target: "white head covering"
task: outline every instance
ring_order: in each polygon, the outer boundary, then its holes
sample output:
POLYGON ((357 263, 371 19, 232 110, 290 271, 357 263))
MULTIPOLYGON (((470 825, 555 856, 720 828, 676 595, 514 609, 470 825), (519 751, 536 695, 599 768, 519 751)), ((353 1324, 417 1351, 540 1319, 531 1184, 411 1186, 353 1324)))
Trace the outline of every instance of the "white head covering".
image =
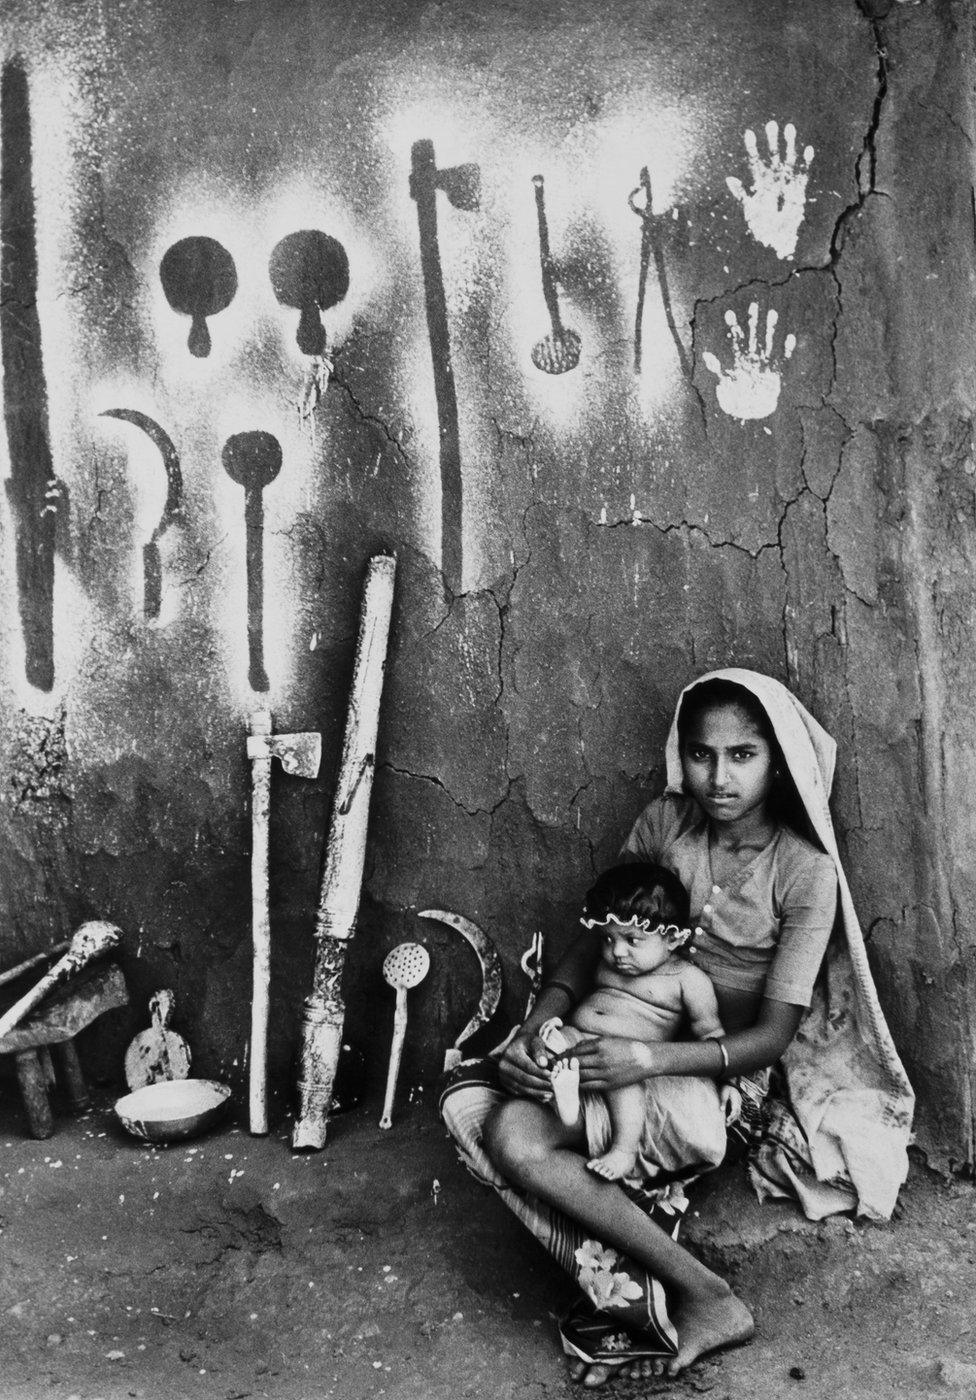
MULTIPOLYGON (((751 1165, 752 1177, 761 1194, 798 1196, 811 1218, 856 1206, 858 1212, 876 1219, 889 1218, 906 1175, 914 1096, 881 1010, 852 896, 840 860, 828 803, 836 760, 836 743, 786 687, 771 677, 745 669, 729 668, 700 677, 694 685, 710 680, 731 681, 751 693, 765 710, 814 834, 835 863, 839 884, 839 921, 844 937, 832 939, 810 1008, 782 1061, 790 1102, 775 1117, 772 1131, 751 1165), (806 1161, 816 1178, 803 1170, 806 1161)), ((666 746, 668 789, 681 791, 682 775, 677 726, 678 710, 691 685, 680 696, 666 746)))

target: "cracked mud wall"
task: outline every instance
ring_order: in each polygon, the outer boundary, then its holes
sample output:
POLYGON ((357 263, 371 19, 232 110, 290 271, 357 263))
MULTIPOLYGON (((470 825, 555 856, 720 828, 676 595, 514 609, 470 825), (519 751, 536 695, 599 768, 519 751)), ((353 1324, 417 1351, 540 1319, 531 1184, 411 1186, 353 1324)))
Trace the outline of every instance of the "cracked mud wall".
MULTIPOLYGON (((41 338, 56 499, 52 686, 27 684, 12 504, 3 509, 2 961, 55 940, 87 916, 121 924, 133 1008, 87 1038, 88 1062, 110 1076, 154 989, 171 985, 201 1072, 241 1077, 250 976, 246 714, 266 702, 280 730, 322 729, 323 773, 315 783, 276 776, 272 809, 273 1079, 282 1106, 312 961, 311 918, 341 736, 362 576, 370 552, 393 547, 400 565, 359 935, 348 951, 348 1032, 379 1083, 393 1009, 379 966, 396 942, 419 938, 432 953, 432 974, 414 994, 402 1084, 429 1083, 479 996, 478 968, 467 944, 417 911, 436 907, 472 918, 498 944, 507 974, 503 1010, 476 1046, 500 1037, 525 1002, 519 957, 540 928, 553 958, 572 932, 577 899, 662 779, 661 750, 674 694, 699 671, 731 662, 767 670, 791 684, 840 742, 835 811, 884 1006, 919 1095, 919 1139, 937 1163, 973 1162, 975 757, 971 718, 976 463, 973 454, 973 21, 962 4, 829 1, 812 16, 757 3, 611 4, 599 16, 574 5, 297 7, 270 0, 6 4, 2 54, 29 77, 41 338), (295 339, 300 310, 278 302, 268 273, 272 249, 301 229, 323 230, 349 254, 349 288, 322 316, 334 365, 328 384, 295 339), (244 493, 221 463, 230 436, 261 431, 279 440, 282 469, 263 489, 265 692, 248 666, 244 493), (181 239, 208 237, 232 254, 238 287, 228 307, 207 314, 210 355, 189 354, 190 322, 163 295, 160 260, 181 239), (441 169, 478 164, 478 198, 432 190, 457 416, 434 382, 438 353, 410 165, 427 140, 441 169), (142 560, 166 494, 158 444, 107 409, 147 415, 175 447, 183 480, 180 516, 160 535, 161 609, 146 616, 142 560), (541 173, 560 317, 578 338, 578 363, 557 375, 539 368, 556 335, 544 293, 533 176, 541 173), (759 198, 771 119, 797 133, 781 201, 759 198), (446 429, 457 430, 462 504, 447 513, 446 429)), ((4 361, 5 408, 26 392, 4 361)))

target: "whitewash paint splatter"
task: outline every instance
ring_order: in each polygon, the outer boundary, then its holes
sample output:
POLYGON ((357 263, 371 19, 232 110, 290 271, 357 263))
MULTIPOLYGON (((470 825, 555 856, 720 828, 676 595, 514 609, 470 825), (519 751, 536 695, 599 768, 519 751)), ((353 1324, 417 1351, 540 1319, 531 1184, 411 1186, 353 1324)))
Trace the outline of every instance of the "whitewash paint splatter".
POLYGON ((752 184, 752 189, 747 191, 739 179, 727 176, 726 185, 742 207, 748 228, 758 242, 774 250, 780 259, 793 259, 800 226, 804 218, 809 168, 814 156, 814 146, 806 145, 800 157, 797 152, 795 126, 788 122, 783 129, 783 149, 781 155, 778 123, 771 119, 764 128, 770 154, 766 158, 760 154, 755 131, 745 129, 744 138, 752 184))
POLYGON ((707 351, 703 353, 703 364, 717 377, 716 396, 720 407, 729 416, 742 420, 762 419, 771 415, 776 409, 782 385, 781 368, 792 357, 796 344, 796 337, 790 333, 785 336, 781 360, 773 355, 773 344, 778 318, 776 310, 771 308, 766 315, 764 344, 760 347, 758 342, 759 312, 758 302, 751 302, 748 311, 748 328, 746 338, 734 310, 727 310, 724 318, 729 331, 733 355, 731 368, 724 369, 715 355, 707 351))

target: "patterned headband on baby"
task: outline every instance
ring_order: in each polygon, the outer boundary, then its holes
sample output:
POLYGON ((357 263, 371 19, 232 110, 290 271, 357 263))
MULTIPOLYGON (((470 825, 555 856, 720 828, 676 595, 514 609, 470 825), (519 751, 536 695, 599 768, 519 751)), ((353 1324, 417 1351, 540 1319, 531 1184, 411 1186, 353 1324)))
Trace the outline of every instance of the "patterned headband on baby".
POLYGON ((682 929, 675 924, 658 923, 655 927, 649 918, 633 915, 628 919, 623 919, 609 911, 603 919, 581 917, 580 922, 586 929, 605 928, 612 924, 625 929, 632 928, 641 932, 656 933, 665 938, 675 938, 679 946, 691 938, 691 929, 682 929))

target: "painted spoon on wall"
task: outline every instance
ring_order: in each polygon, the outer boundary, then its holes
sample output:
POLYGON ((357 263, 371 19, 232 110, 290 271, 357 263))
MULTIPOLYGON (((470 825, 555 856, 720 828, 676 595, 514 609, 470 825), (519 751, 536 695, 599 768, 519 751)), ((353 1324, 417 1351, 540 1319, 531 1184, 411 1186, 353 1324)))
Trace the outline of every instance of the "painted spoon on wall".
POLYGON ((249 431, 231 435, 222 448, 222 464, 229 477, 245 490, 247 597, 247 623, 249 654, 249 684, 254 691, 264 692, 270 688, 264 663, 263 642, 263 491, 279 474, 282 464, 282 452, 279 442, 272 434, 262 431, 249 431))
POLYGON ((191 236, 178 241, 167 250, 160 263, 160 279, 168 302, 175 312, 192 317, 187 344, 191 354, 198 358, 208 357, 211 349, 211 339, 206 319, 226 309, 236 293, 238 282, 235 264, 231 254, 216 240, 203 236, 191 236))
POLYGON ((555 265, 551 253, 545 204, 543 175, 534 175, 532 181, 535 191, 543 291, 551 323, 551 331, 534 345, 531 354, 532 363, 539 369, 548 374, 562 374, 575 368, 580 361, 581 341, 577 331, 563 326, 556 287, 555 265))
POLYGON ((327 335, 319 314, 342 302, 348 291, 350 281, 349 260, 344 247, 338 240, 319 230, 300 230, 281 239, 273 250, 269 262, 269 273, 275 296, 282 305, 300 310, 296 339, 299 349, 308 356, 321 356, 327 352, 327 335))

